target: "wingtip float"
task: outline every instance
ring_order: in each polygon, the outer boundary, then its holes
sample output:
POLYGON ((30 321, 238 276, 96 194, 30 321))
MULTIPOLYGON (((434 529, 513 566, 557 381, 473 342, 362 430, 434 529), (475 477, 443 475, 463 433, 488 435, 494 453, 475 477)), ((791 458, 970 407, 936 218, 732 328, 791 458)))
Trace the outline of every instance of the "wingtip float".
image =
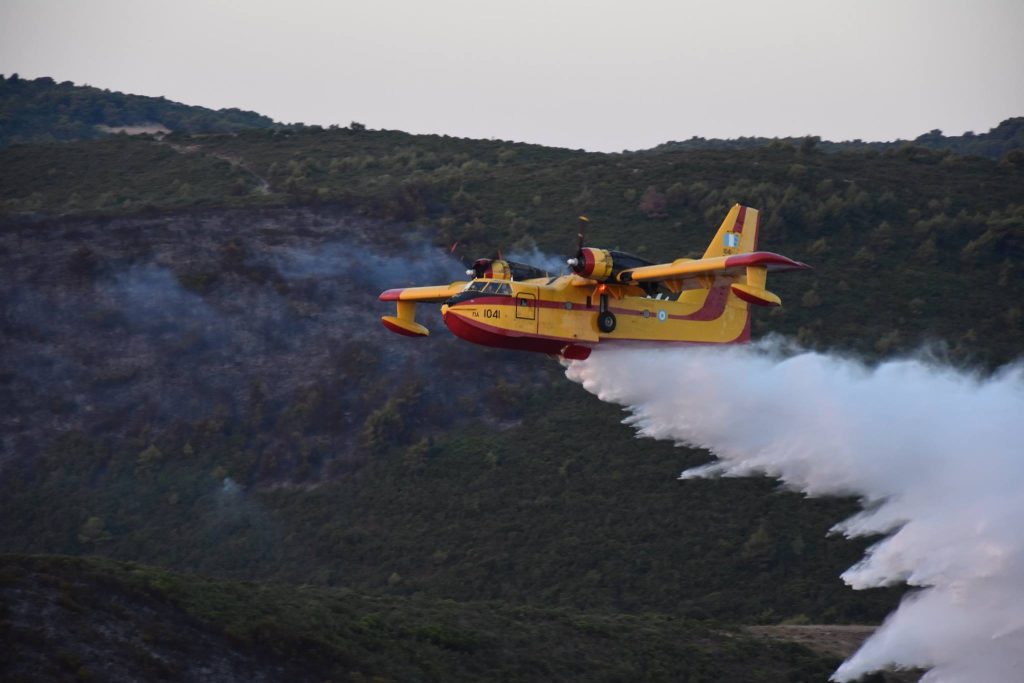
POLYGON ((624 252, 584 246, 587 219, 581 216, 577 252, 566 262, 573 273, 552 277, 540 268, 499 259, 478 259, 467 273, 473 279, 444 285, 386 290, 379 299, 396 302, 396 315, 381 317, 388 330, 407 336, 429 336, 429 330, 414 319, 417 303, 440 303, 444 324, 459 338, 486 346, 559 355, 569 359, 585 359, 598 345, 640 343, 727 344, 749 342, 751 305, 770 307, 782 305, 780 297, 766 288, 768 273, 810 269, 806 264, 772 252, 757 251, 760 211, 737 204, 731 209, 702 257, 657 264, 624 252))

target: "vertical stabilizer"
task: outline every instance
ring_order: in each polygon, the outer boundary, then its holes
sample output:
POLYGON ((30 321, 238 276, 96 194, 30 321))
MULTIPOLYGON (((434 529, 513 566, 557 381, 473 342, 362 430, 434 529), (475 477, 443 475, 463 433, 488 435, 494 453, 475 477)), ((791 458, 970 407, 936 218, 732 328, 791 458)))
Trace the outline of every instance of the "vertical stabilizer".
POLYGON ((756 251, 760 218, 759 210, 737 204, 730 210, 704 254, 703 258, 720 257, 756 251))

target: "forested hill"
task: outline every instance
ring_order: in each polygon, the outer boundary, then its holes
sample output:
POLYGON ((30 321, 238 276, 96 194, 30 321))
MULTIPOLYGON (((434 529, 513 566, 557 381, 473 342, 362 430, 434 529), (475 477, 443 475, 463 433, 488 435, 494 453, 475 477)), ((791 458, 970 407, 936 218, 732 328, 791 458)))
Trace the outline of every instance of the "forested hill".
POLYGON ((0 630, 5 647, 0 650, 0 673, 6 681, 218 681, 224 683, 261 681, 383 683, 402 681, 687 681, 695 683, 733 683, 824 680, 839 662, 838 654, 757 638, 764 629, 743 629, 662 614, 609 614, 482 602, 462 603, 418 597, 378 597, 341 589, 216 581, 100 559, 0 557, 0 630))
POLYGON ((755 319, 755 336, 771 330, 794 336, 806 345, 887 354, 909 351, 939 340, 960 360, 990 364, 1012 361, 1024 345, 1019 265, 1024 255, 1024 160, 1009 158, 996 161, 915 147, 826 154, 813 144, 773 146, 739 150, 678 150, 647 154, 601 154, 492 140, 476 140, 356 128, 259 130, 219 135, 170 134, 161 140, 127 138, 0 149, 0 212, 28 221, 43 216, 103 216, 218 208, 318 206, 425 228, 437 247, 459 241, 469 256, 536 248, 563 257, 573 245, 576 215, 590 214, 592 243, 661 261, 700 252, 730 206, 738 202, 763 209, 762 247, 811 263, 816 273, 772 280, 785 306, 755 319))
POLYGON ((706 138, 695 136, 687 140, 667 142, 645 151, 658 152, 674 150, 698 150, 707 149, 736 150, 772 146, 796 146, 812 144, 827 152, 863 152, 871 150, 877 152, 905 147, 918 147, 938 151, 950 151, 957 154, 999 159, 1011 153, 1024 149, 1024 117, 1014 117, 1005 120, 987 132, 978 134, 968 131, 961 135, 944 135, 941 130, 935 129, 920 135, 912 140, 897 140, 885 142, 857 140, 845 141, 835 141, 821 140, 818 136, 773 138, 753 136, 730 139, 706 138))
MULTIPOLYGON (((221 680, 364 678, 436 680, 613 680, 822 680, 830 663, 802 649, 765 647, 718 623, 878 623, 898 600, 900 588, 853 592, 837 578, 870 544, 827 534, 832 525, 857 509, 854 500, 804 499, 762 479, 676 480, 680 470, 707 461, 708 452, 637 438, 619 410, 568 382, 550 359, 469 345, 445 332, 436 309, 423 308, 420 320, 439 333, 414 342, 380 327, 382 288, 455 280, 463 268, 446 249, 456 239, 474 256, 517 252, 525 262, 573 249, 579 213, 592 217, 589 242, 659 260, 699 254, 733 202, 764 210, 760 247, 812 263, 816 271, 770 278, 785 306, 755 315, 755 336, 776 332, 808 346, 851 351, 876 360, 938 342, 949 360, 988 368, 1015 360, 1024 344, 1020 264, 1024 254, 1024 163, 1011 153, 996 160, 915 146, 827 154, 813 139, 740 149, 672 149, 632 154, 601 154, 507 142, 349 128, 265 127, 199 134, 160 118, 171 133, 0 148, 0 504, 0 553, 99 555, 162 569, 92 560, 0 558, 1 632, 0 679, 29 671, 110 680, 183 675, 219 662, 239 674, 221 680)), ((158 117, 143 108, 128 116, 107 123, 142 123, 158 117)), ((41 93, 74 87, 34 81, 41 93)))
POLYGON ((231 132, 246 129, 269 128, 276 125, 272 119, 254 112, 232 108, 216 110, 173 102, 165 98, 133 95, 87 86, 76 85, 68 81, 58 83, 47 76, 28 81, 13 74, 9 77, 0 76, 0 145, 91 139, 109 136, 121 128, 189 132, 231 132))

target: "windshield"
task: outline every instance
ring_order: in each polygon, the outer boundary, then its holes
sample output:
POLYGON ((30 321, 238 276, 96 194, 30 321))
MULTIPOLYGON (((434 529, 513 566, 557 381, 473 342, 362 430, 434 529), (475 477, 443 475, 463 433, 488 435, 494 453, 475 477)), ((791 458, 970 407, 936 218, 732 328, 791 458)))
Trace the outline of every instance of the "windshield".
POLYGON ((465 292, 477 292, 485 294, 492 294, 512 296, 512 288, 508 283, 499 282, 472 281, 461 291, 465 292))
POLYGON ((457 303, 474 299, 482 295, 512 296, 513 292, 510 284, 506 282, 498 282, 472 281, 460 292, 451 298, 447 300, 447 304, 452 305, 457 303))

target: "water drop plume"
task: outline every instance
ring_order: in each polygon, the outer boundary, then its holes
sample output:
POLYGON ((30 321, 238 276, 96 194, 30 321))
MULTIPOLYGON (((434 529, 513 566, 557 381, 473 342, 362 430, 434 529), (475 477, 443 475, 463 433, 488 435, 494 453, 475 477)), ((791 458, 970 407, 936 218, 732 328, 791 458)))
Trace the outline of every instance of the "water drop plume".
POLYGON ((1024 365, 1015 364, 986 375, 951 368, 922 358, 903 358, 872 365, 836 355, 795 350, 776 340, 746 346, 597 350, 588 360, 569 363, 566 374, 603 400, 623 405, 639 435, 707 448, 717 458, 707 465, 683 472, 682 478, 767 475, 811 496, 850 495, 862 500, 862 511, 833 528, 848 537, 885 535, 841 576, 853 590, 907 582, 914 588, 874 634, 833 674, 833 681, 853 681, 870 672, 890 668, 927 668, 926 681, 1004 682, 1024 679, 1024 468, 1024 365))

